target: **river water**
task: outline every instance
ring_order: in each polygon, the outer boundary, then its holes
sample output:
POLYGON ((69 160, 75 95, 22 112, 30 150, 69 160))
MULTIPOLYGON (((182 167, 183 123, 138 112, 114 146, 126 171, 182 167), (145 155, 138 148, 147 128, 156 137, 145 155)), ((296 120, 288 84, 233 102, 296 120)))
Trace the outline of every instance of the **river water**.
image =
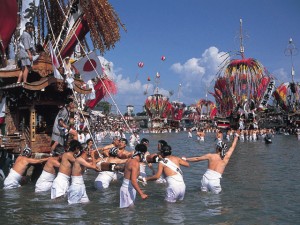
MULTIPOLYGON (((149 199, 142 201, 138 195, 134 209, 119 209, 119 192, 121 181, 114 183, 105 191, 96 191, 92 185, 97 175, 95 171, 89 171, 84 175, 88 195, 91 201, 87 204, 68 205, 67 201, 54 202, 50 200, 50 193, 34 194, 34 184, 30 183, 18 189, 12 190, 0 190, 0 224, 76 224, 80 225, 91 224, 204 224, 294 224, 300 223, 300 143, 295 136, 276 135, 273 139, 273 143, 268 145, 260 140, 253 142, 239 142, 235 151, 223 175, 221 182, 223 192, 218 195, 200 192, 200 181, 207 167, 207 162, 201 162, 191 163, 191 168, 183 168, 184 178, 187 187, 185 199, 181 202, 171 204, 164 202, 164 185, 150 182, 143 189, 149 195, 149 199)), ((141 134, 150 140, 150 152, 155 152, 157 140, 164 139, 172 146, 174 155, 183 156, 195 156, 214 151, 215 133, 208 133, 205 142, 197 142, 195 136, 191 139, 187 138, 187 133, 158 134, 141 134)))

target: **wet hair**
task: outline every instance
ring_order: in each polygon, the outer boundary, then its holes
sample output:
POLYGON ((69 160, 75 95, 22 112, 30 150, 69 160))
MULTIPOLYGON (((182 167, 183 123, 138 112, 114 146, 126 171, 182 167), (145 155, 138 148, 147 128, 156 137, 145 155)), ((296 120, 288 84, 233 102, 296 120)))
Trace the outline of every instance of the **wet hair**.
POLYGON ((221 141, 217 143, 216 149, 220 152, 220 156, 222 160, 223 160, 226 154, 227 147, 226 143, 225 143, 221 141))
POLYGON ((132 158, 136 158, 134 157, 138 155, 140 156, 140 162, 144 162, 145 160, 144 155, 147 151, 147 146, 143 144, 137 144, 135 147, 135 151, 132 157, 132 158))
POLYGON ((65 151, 64 147, 62 145, 58 144, 55 148, 52 153, 52 156, 58 156, 64 153, 65 151))
POLYGON ((32 150, 28 147, 26 146, 23 150, 21 155, 23 156, 30 157, 32 153, 32 150))
POLYGON ((142 144, 149 144, 149 140, 145 138, 141 138, 143 139, 139 142, 142 144))
POLYGON ((30 27, 34 28, 34 24, 32 22, 28 22, 25 24, 25 28, 30 28, 30 27))
POLYGON ((90 141, 94 141, 90 138, 86 141, 86 143, 87 145, 90 141))
POLYGON ((69 151, 73 152, 76 151, 76 150, 78 147, 81 151, 83 148, 79 141, 75 140, 71 140, 69 146, 69 151))
POLYGON ((127 146, 128 142, 126 138, 122 138, 121 137, 120 142, 125 142, 127 146))
POLYGON ((159 140, 158 143, 162 145, 160 146, 164 146, 167 145, 167 142, 163 140, 159 140))
POLYGON ((118 154, 119 149, 116 147, 114 147, 110 149, 109 152, 109 156, 116 157, 118 154))
POLYGON ((171 146, 167 145, 163 145, 165 146, 162 146, 161 151, 161 153, 163 157, 168 156, 172 154, 172 150, 171 146))

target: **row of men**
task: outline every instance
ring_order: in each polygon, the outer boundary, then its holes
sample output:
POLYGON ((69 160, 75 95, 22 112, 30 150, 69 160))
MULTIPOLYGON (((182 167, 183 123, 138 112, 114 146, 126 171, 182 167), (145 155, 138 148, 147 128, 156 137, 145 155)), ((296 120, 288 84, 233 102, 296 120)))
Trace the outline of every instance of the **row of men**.
POLYGON ((165 200, 169 202, 175 202, 184 198, 186 188, 182 172, 180 166, 190 167, 189 162, 208 161, 208 168, 203 177, 201 183, 201 191, 210 191, 217 194, 221 192, 220 179, 236 146, 239 134, 239 132, 237 132, 232 144, 228 151, 225 143, 219 142, 216 148, 216 152, 197 157, 179 157, 172 155, 172 147, 165 141, 161 139, 158 143, 158 152, 151 155, 148 151, 149 140, 143 138, 140 144, 136 144, 134 153, 126 150, 127 140, 115 138, 112 144, 95 150, 92 147, 93 143, 91 139, 87 144, 87 148, 83 149, 81 144, 75 139, 70 142, 69 150, 61 155, 59 153, 51 157, 43 159, 35 159, 31 158, 31 150, 27 148, 23 150, 22 155, 19 156, 4 183, 4 189, 9 189, 19 187, 23 175, 29 165, 46 162, 43 171, 36 184, 35 192, 51 190, 51 199, 55 199, 67 197, 69 204, 89 202, 84 183, 83 175, 87 168, 92 169, 98 172, 98 176, 95 180, 95 187, 98 189, 107 188, 114 179, 117 172, 121 172, 124 176, 122 185, 120 189, 120 207, 123 208, 133 206, 137 192, 143 200, 149 197, 143 192, 138 183, 139 181, 144 182, 161 179, 165 179, 167 184, 165 200), (145 170, 146 164, 158 163, 157 172, 152 168, 153 172, 153 176, 147 176, 145 170), (57 176, 55 168, 58 168, 57 176))

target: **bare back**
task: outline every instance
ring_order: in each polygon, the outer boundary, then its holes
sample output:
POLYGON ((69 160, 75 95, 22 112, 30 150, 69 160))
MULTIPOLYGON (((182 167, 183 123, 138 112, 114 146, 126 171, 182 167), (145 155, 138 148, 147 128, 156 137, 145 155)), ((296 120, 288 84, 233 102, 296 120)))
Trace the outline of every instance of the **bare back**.
POLYGON ((71 174, 72 169, 72 165, 75 161, 74 153, 72 152, 67 152, 63 154, 62 157, 61 163, 59 168, 59 172, 64 174, 68 176, 72 175, 71 174))
POLYGON ((59 156, 54 156, 56 157, 50 157, 44 167, 43 170, 47 172, 52 174, 56 174, 56 170, 55 169, 60 167, 60 165, 59 156))
POLYGON ((39 159, 29 158, 25 156, 20 155, 16 160, 15 164, 14 162, 13 170, 22 176, 25 172, 29 165, 33 164, 37 164, 42 163, 48 160, 48 158, 39 159))

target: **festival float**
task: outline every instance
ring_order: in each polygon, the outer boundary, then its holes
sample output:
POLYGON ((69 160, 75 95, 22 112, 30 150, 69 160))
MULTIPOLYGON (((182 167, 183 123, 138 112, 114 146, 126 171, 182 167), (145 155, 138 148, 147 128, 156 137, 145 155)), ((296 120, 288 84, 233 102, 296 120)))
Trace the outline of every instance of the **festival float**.
POLYGON ((256 119, 258 112, 263 111, 268 108, 268 102, 270 99, 275 88, 275 82, 273 77, 259 61, 253 58, 245 58, 244 51, 242 29, 242 20, 240 20, 240 53, 241 59, 231 59, 226 61, 216 80, 213 93, 211 93, 215 98, 217 110, 217 115, 215 119, 218 124, 230 124, 230 127, 237 129, 240 118, 244 123, 247 128, 251 127, 254 119, 256 119))
POLYGON ((297 54, 299 52, 293 43, 293 41, 291 37, 290 39, 287 47, 285 50, 285 55, 291 58, 291 78, 292 76, 291 82, 285 82, 280 84, 276 89, 273 94, 275 101, 276 106, 280 109, 279 113, 284 121, 288 123, 285 125, 300 126, 300 83, 294 81, 295 72, 293 62, 293 56, 297 54))
MULTIPOLYGON (((149 119, 148 120, 148 128, 154 132, 159 131, 163 131, 167 129, 176 129, 180 128, 181 124, 181 120, 183 117, 185 111, 185 107, 186 107, 184 103, 179 101, 180 100, 170 102, 169 97, 159 93, 158 82, 159 84, 160 75, 158 72, 155 77, 155 82, 156 86, 154 90, 154 94, 148 96, 145 102, 144 106, 149 119)), ((179 90, 181 86, 179 85, 179 90)), ((150 80, 148 77, 148 81, 150 80)), ((172 95, 172 93, 169 94, 172 95)))
POLYGON ((217 113, 217 109, 215 103, 212 102, 212 101, 205 99, 199 99, 199 100, 196 104, 196 109, 197 115, 194 114, 194 116, 195 124, 199 124, 199 127, 205 127, 206 125, 210 125, 211 123, 214 119, 217 113))
MULTIPOLYGON (((66 57, 70 57, 75 62, 79 57, 74 54, 75 46, 79 47, 81 55, 87 61, 82 67, 87 68, 92 67, 95 71, 96 61, 84 56, 89 49, 87 38, 90 37, 94 48, 98 49, 102 53, 114 47, 115 43, 120 39, 120 27, 124 28, 114 10, 107 0, 73 1, 60 0, 56 1, 48 0, 18 0, 0 0, 0 13, 1 17, 0 36, 0 84, 1 116, 0 121, 1 125, 0 146, 1 159, 0 164, 2 170, 8 159, 13 163, 15 158, 25 146, 30 147, 37 158, 50 152, 51 134, 55 118, 59 110, 59 106, 63 106, 66 102, 68 96, 73 95, 76 100, 76 95, 87 96, 94 91, 95 97, 88 100, 85 106, 92 109, 108 92, 115 88, 114 84, 104 72, 103 65, 97 68, 99 72, 89 87, 81 73, 85 72, 70 65, 73 74, 71 83, 66 82, 67 78, 65 74, 66 67, 63 62, 66 57), (16 83, 21 70, 18 64, 18 53, 19 39, 27 22, 32 22, 34 26, 34 41, 38 58, 34 61, 26 83, 16 83)), ((81 112, 79 104, 77 112, 81 112)))

